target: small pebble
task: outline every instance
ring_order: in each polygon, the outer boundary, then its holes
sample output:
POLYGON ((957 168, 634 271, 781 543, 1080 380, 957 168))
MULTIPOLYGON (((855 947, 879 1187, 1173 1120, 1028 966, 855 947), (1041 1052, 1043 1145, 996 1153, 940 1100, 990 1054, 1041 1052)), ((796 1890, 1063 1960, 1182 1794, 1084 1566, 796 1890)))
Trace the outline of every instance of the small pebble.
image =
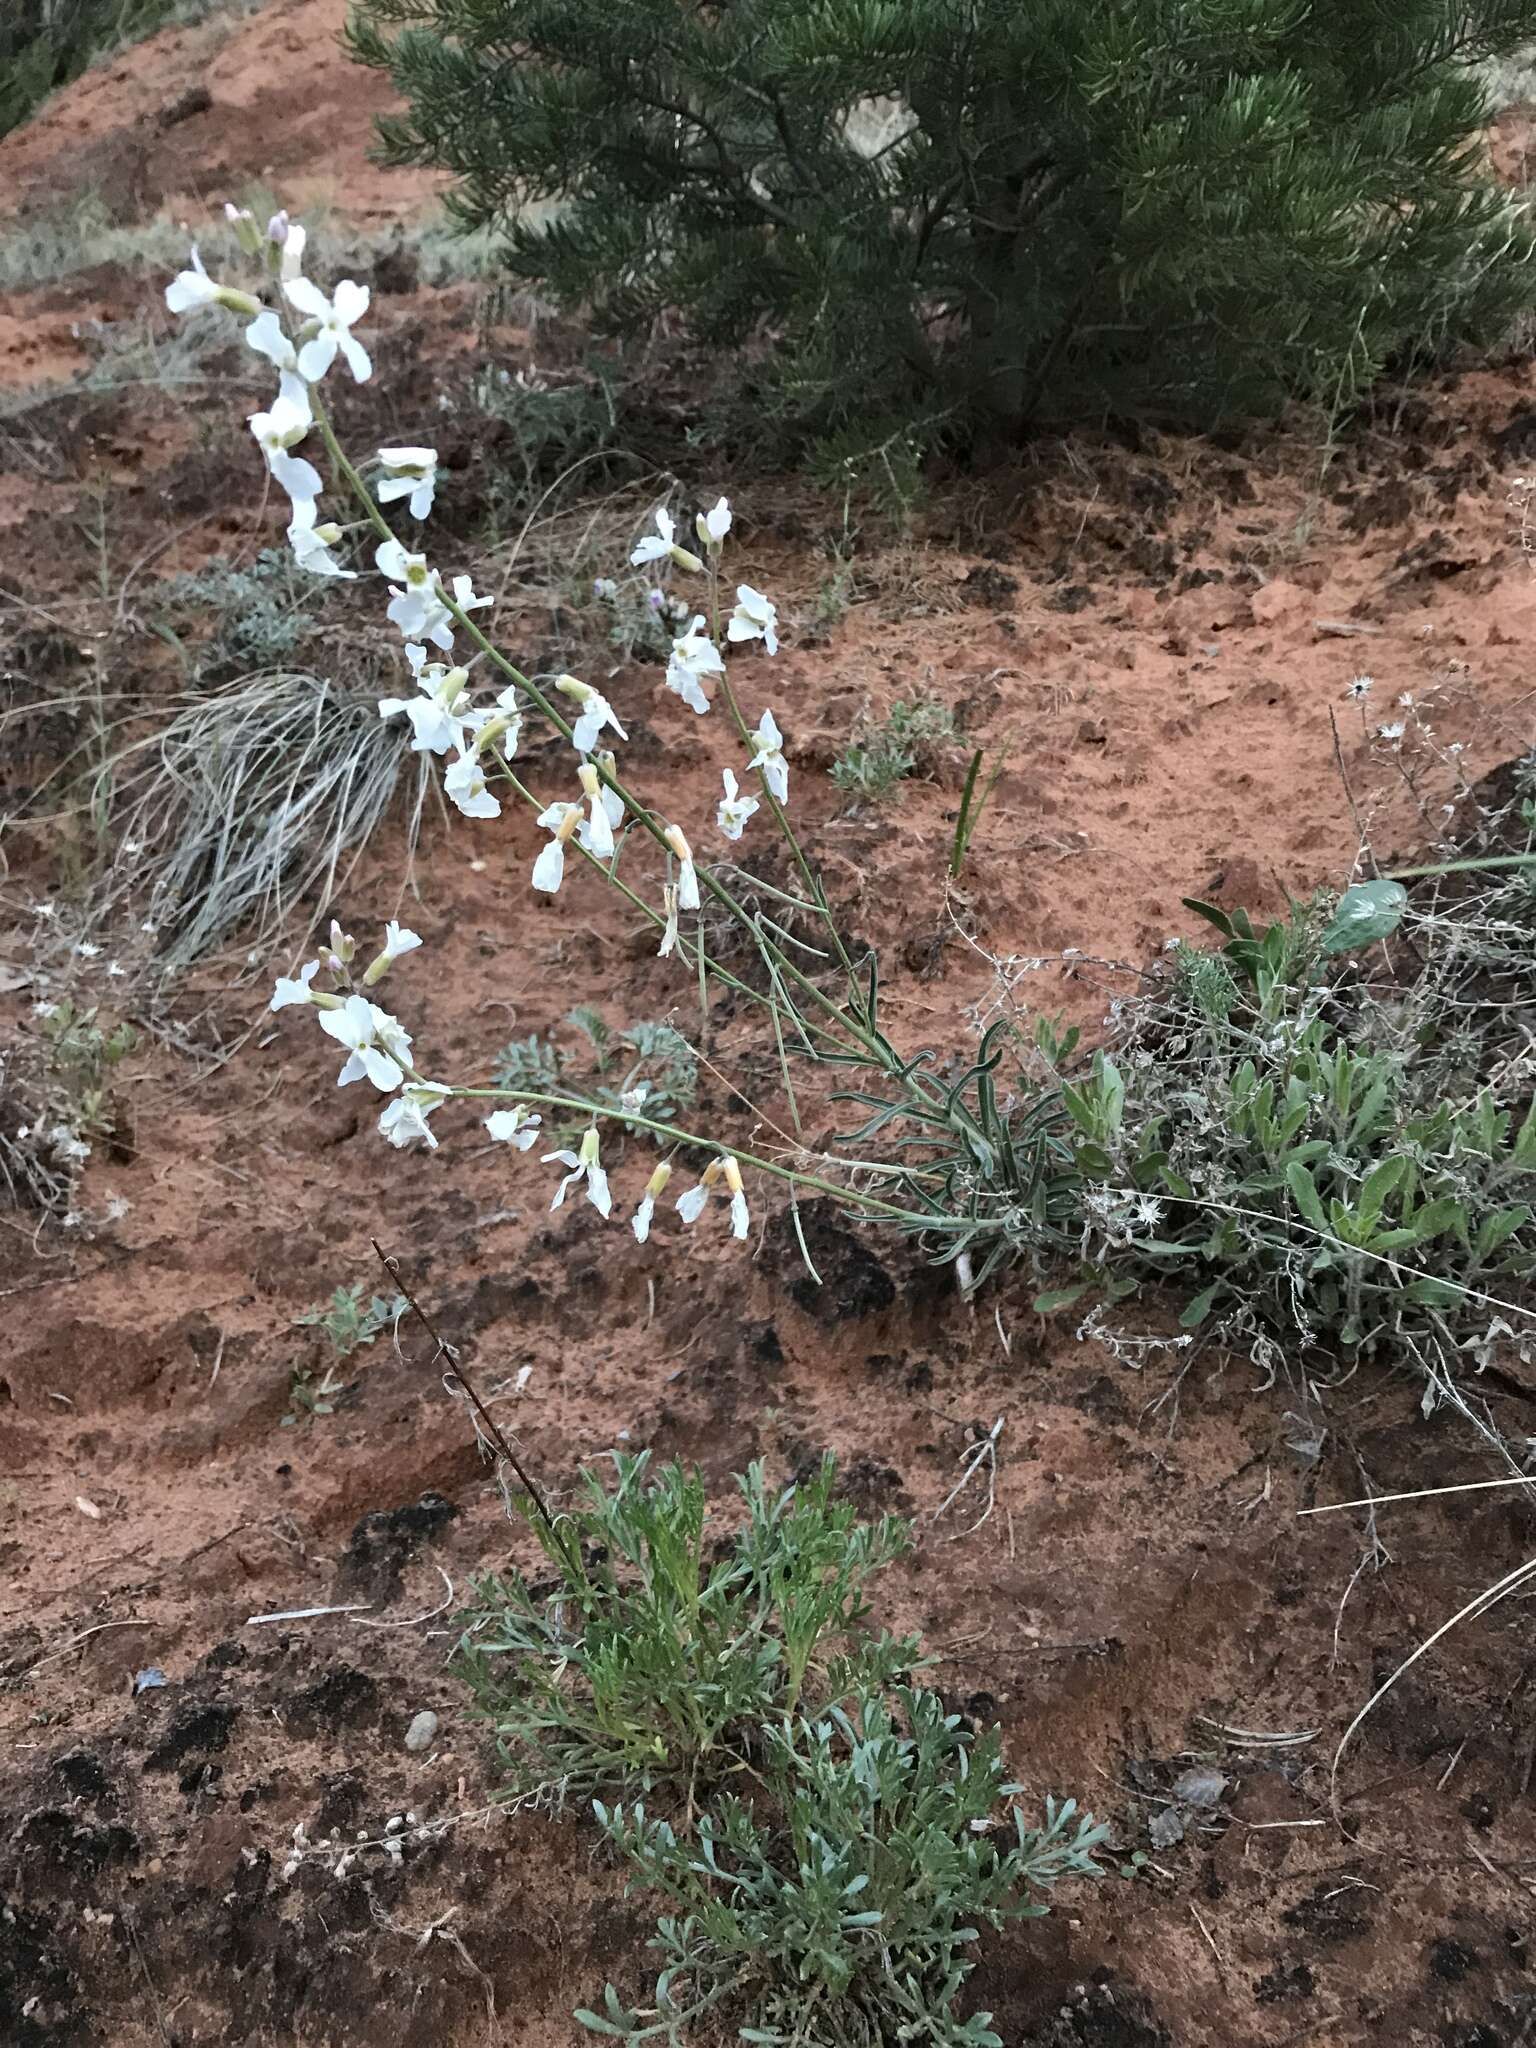
POLYGON ((411 1722, 405 1736, 405 1746, 408 1751, 415 1752, 425 1751, 433 1742, 439 1726, 438 1716, 430 1710, 424 1710, 416 1715, 411 1722))

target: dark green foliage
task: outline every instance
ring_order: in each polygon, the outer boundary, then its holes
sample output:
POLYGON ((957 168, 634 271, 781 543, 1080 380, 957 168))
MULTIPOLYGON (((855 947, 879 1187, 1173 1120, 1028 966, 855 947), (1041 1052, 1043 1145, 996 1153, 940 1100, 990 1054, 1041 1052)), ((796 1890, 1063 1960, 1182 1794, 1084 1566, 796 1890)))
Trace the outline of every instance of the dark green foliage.
POLYGON ((627 2008, 614 1987, 580 2021, 600 2036, 681 2043, 704 2016, 751 2041, 814 2048, 867 2048, 902 2039, 941 2048, 998 2048, 986 2014, 956 2016, 979 1927, 1045 1909, 1030 1899, 1066 1875, 1091 1876, 1103 1828, 1048 1799, 1043 1831, 1028 1829, 1005 1780, 996 1734, 975 1736, 930 1693, 910 1683, 919 1643, 870 1631, 864 1589, 870 1576, 906 1548, 910 1532, 891 1518, 866 1526, 835 1495, 831 1460, 805 1486, 771 1493, 757 1465, 740 1482, 747 1519, 732 1540, 713 1539, 699 1476, 620 1455, 611 1491, 589 1477, 581 1504, 552 1523, 529 1511, 547 1573, 537 1586, 518 1576, 479 1584, 458 1661, 496 1730, 522 1797, 555 1803, 570 1791, 591 1792, 598 1823, 629 1866, 633 1883, 668 1902, 652 1945, 664 1959, 649 2006, 627 2008))
POLYGON ((725 347, 772 337, 774 405, 846 447, 890 445, 895 422, 1071 420, 1114 414, 1195 423, 1270 412, 1292 392, 1345 402, 1388 362, 1495 333, 1531 296, 1528 237, 1516 211, 1485 177, 1478 144, 1487 98, 1475 65, 1536 35, 1536 0, 1030 0, 746 0, 721 8, 663 0, 362 0, 351 34, 362 60, 389 71, 410 106, 381 125, 387 160, 442 165, 459 175, 452 207, 463 223, 503 228, 508 267, 622 333, 680 307, 699 336, 725 347))

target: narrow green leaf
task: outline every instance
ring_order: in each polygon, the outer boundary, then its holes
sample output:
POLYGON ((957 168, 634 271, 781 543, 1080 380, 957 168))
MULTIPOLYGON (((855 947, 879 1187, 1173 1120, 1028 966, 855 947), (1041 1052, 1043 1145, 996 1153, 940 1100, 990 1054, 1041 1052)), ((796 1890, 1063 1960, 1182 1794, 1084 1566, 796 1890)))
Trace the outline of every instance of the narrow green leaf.
POLYGON ((1195 1329, 1205 1320, 1225 1286, 1224 1282, 1218 1281, 1206 1289, 1187 1304, 1179 1318, 1180 1326, 1185 1329, 1195 1329))
POLYGON ((1306 1221, 1319 1231, 1327 1231, 1328 1225, 1321 1199, 1312 1176, 1301 1162, 1294 1159, 1286 1166, 1286 1180, 1292 1196, 1306 1221))
POLYGON ((1093 1283, 1086 1281, 1073 1285, 1043 1292, 1035 1297, 1032 1306, 1037 1313, 1048 1314, 1076 1305, 1090 1290, 1093 1283))

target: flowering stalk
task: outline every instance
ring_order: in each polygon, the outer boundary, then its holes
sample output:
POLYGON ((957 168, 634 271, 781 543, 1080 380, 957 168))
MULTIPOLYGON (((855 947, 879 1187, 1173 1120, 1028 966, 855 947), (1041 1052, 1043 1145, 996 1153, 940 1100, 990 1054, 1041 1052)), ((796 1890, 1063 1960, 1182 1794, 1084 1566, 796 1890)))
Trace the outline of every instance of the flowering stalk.
MULTIPOLYGON (((750 1213, 742 1167, 842 1200, 881 1220, 938 1234, 954 1257, 992 1223, 998 1199, 1019 1211, 1017 1175, 1005 1170, 988 1059, 968 1077, 975 1100, 899 1054, 878 1026, 875 965, 856 971, 821 882, 788 817, 790 762, 772 709, 751 726, 719 645, 759 642, 770 659, 778 652, 777 611, 770 597, 744 583, 722 635, 721 564, 732 513, 724 497, 695 521, 700 553, 682 544, 665 506, 630 561, 707 578, 707 606, 674 641, 666 685, 695 715, 707 715, 717 689, 745 755, 751 795, 727 765, 713 825, 727 842, 738 843, 765 802, 805 884, 809 901, 758 882, 753 887, 821 919, 846 985, 839 999, 786 950, 794 941, 760 909, 749 909, 696 847, 703 827, 663 817, 628 785, 610 748, 628 735, 603 693, 571 675, 541 686, 505 656, 473 615, 491 605, 462 574, 448 581, 391 526, 383 501, 419 521, 430 515, 439 481, 436 450, 411 444, 378 449, 376 491, 340 443, 318 386, 339 361, 359 383, 372 376, 372 360, 353 330, 368 310, 368 289, 343 279, 329 296, 303 275, 304 230, 278 215, 263 240, 252 219, 232 216, 241 248, 263 257, 279 306, 209 279, 197 256, 166 294, 173 311, 218 307, 251 317, 246 342, 279 373, 278 399, 250 421, 271 475, 293 501, 288 536, 299 567, 320 577, 357 578, 334 553, 346 530, 319 514, 322 478, 298 450, 314 431, 377 543, 373 562, 390 587, 387 616, 402 634, 415 694, 380 699, 380 717, 407 721, 413 751, 444 757, 443 794, 468 819, 495 819, 505 788, 530 808, 549 837, 532 869, 531 886, 553 897, 563 888, 572 850, 661 932, 660 951, 696 968, 706 1017, 709 977, 769 1012, 796 1132, 800 1119, 787 1064, 786 1022, 810 1057, 879 1072, 888 1092, 850 1097, 873 1109, 869 1134, 900 1117, 917 1128, 900 1142, 950 1151, 939 1166, 838 1160, 840 1173, 868 1172, 907 1194, 904 1203, 645 1115, 638 1099, 613 1106, 573 1095, 462 1087, 426 1079, 414 1063, 411 1036, 372 996, 397 959, 421 943, 394 923, 359 979, 353 976, 354 943, 335 927, 324 963, 332 988, 316 988, 321 959, 278 981, 272 1008, 313 1007, 322 1030, 348 1052, 339 1082, 365 1080, 388 1098, 378 1128, 392 1144, 438 1146, 429 1120, 453 1098, 494 1098, 512 1105, 484 1119, 491 1139, 529 1150, 540 1138, 535 1105, 573 1111, 588 1120, 577 1150, 543 1155, 566 1169, 551 1206, 574 1190, 606 1219, 614 1206, 598 1132, 613 1117, 665 1145, 699 1147, 713 1156, 674 1206, 691 1223, 720 1191, 734 1236, 745 1237, 750 1213), (542 716, 577 756, 568 794, 542 803, 512 767, 527 708, 542 716), (768 993, 746 983, 706 952, 702 922, 683 929, 708 898, 752 942, 768 971, 768 993), (659 906, 616 870, 632 825, 666 858, 659 906), (505 683, 492 705, 477 702, 471 668, 453 653, 462 636, 505 683)), ((631 1223, 643 1243, 671 1167, 660 1162, 631 1223)), ((688 618, 687 607, 661 599, 673 617, 688 618)))

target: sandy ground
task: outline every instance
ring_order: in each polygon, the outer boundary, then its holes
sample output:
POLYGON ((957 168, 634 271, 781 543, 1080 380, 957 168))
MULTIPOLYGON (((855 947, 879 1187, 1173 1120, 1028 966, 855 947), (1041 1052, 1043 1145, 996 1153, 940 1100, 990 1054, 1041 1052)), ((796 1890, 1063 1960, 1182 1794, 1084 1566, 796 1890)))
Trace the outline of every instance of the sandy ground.
MULTIPOLYGON (((1456 1635, 1369 1723, 1330 1802, 1328 1758, 1357 1706, 1421 1635, 1531 1548, 1531 1511, 1488 1495, 1393 1511, 1389 1568, 1365 1571, 1355 1518, 1295 1519, 1312 1502, 1486 1475, 1455 1426, 1419 1421, 1411 1385, 1363 1372, 1327 1400, 1321 1460, 1295 1454, 1297 1390, 1263 1387, 1245 1363, 1110 1346, 1034 1316, 1022 1281, 967 1307, 910 1251, 812 1211, 815 1289, 766 1187, 746 1251, 666 1225, 647 1249, 584 1209, 548 1216, 546 1168, 483 1145, 469 1116, 444 1115, 439 1153, 391 1153, 301 1017, 264 1018, 267 965, 232 951, 154 1005, 104 977, 106 957, 143 955, 131 915, 82 961, 67 828, 31 819, 9 835, 0 998, 12 1044, 35 1039, 34 1001, 67 992, 137 1019, 141 1044, 117 1081, 131 1138, 91 1158, 72 1233, 3 1215, 0 1456, 0 2040, 26 2048, 82 2043, 564 2044, 604 1978, 641 1990, 647 1923, 582 1821, 495 1812, 496 1757, 446 1664, 465 1582, 523 1548, 421 1341, 382 1339, 350 1363, 336 1413, 286 1423, 293 1370, 321 1356, 294 1318, 341 1282, 376 1282, 370 1237, 393 1250, 556 1496, 616 1441, 699 1462, 726 1513, 732 1473, 757 1456, 783 1477, 832 1448, 860 1505, 914 1515, 921 1540, 882 1586, 882 1620, 923 1629, 955 1704, 1003 1726, 1010 1766, 1031 1793, 1075 1792, 1138 1849, 1186 1761, 1212 1759, 1230 1781, 1221 1804, 1137 1877, 1063 1893, 1052 1916, 986 1945, 976 1992, 1012 2048, 1514 2047, 1536 2037, 1528 1938, 1536 1857, 1527 1629, 1517 1604, 1456 1635), (409 1810, 429 1829, 396 1861, 371 1848, 339 1880, 322 1852, 285 1877, 295 1827, 344 1843, 409 1810), (936 1520, 976 1434, 1003 1418, 993 1507, 974 1489, 936 1520), (406 1752, 404 1729, 426 1707, 442 1722, 429 1751, 406 1752)), ((1457 786, 1532 745, 1535 590, 1506 495, 1536 446, 1530 367, 1522 357, 1387 402, 1323 463, 1307 428, 1238 450, 1075 443, 935 491, 906 538, 870 530, 841 616, 814 622, 840 512, 771 479, 738 487, 743 575, 781 595, 788 632, 771 680, 803 820, 848 928, 881 948, 892 1036, 954 1050, 999 996, 1090 1022, 1189 917, 1186 894, 1262 910, 1350 872, 1363 816, 1383 851, 1423 845, 1457 786), (850 812, 825 774, 859 716, 924 690, 955 707, 968 743, 1010 750, 959 891, 944 886, 963 746, 889 808, 850 812), (1346 696, 1362 670, 1375 678, 1366 716, 1346 696)), ((97 361, 104 327, 161 312, 146 280, 109 272, 17 294, 0 307, 5 383, 47 400, 0 418, 2 681, 99 674, 148 722, 178 680, 155 595, 165 573, 268 544, 234 362, 189 391, 46 389, 97 361)), ((253 180, 371 227, 420 215, 433 186, 364 161, 381 87, 336 50, 340 0, 278 0, 247 19, 161 36, 86 78, 0 147, 0 180, 24 209, 107 183, 135 219, 163 207, 196 222, 253 180)), ((429 828, 405 906, 427 946, 398 969, 391 998, 435 1063, 459 1072, 589 1000, 615 1020, 688 1010, 652 943, 591 888, 554 910, 523 887, 541 835, 514 816, 429 828)), ((549 361, 550 333, 476 322, 468 297, 374 276, 381 376, 343 409, 358 438, 414 439, 435 383, 549 361)), ((663 808, 700 816, 718 782, 714 748, 645 666, 605 678, 663 808)), ((506 544, 471 543, 481 587, 511 579, 501 625, 534 666, 561 623, 506 544)), ((402 837, 381 831, 339 908, 360 931, 401 903, 402 837)), ((497 451, 470 416, 444 427, 449 507, 481 502, 497 451)), ((772 1063, 737 1020, 714 1057, 771 1087, 772 1063)), ((43 731, 4 771, 21 792, 58 745, 43 731)), ((706 1074, 698 1115, 742 1123, 725 1082, 706 1074)), ((1173 1327, 1154 1303, 1121 1319, 1138 1333, 1173 1327)), ((645 1175, 639 1158, 613 1162, 626 1197, 645 1175)), ((704 503, 732 478, 688 477, 704 503)), ((1508 1424, 1533 1433, 1517 1386, 1508 1424)))

